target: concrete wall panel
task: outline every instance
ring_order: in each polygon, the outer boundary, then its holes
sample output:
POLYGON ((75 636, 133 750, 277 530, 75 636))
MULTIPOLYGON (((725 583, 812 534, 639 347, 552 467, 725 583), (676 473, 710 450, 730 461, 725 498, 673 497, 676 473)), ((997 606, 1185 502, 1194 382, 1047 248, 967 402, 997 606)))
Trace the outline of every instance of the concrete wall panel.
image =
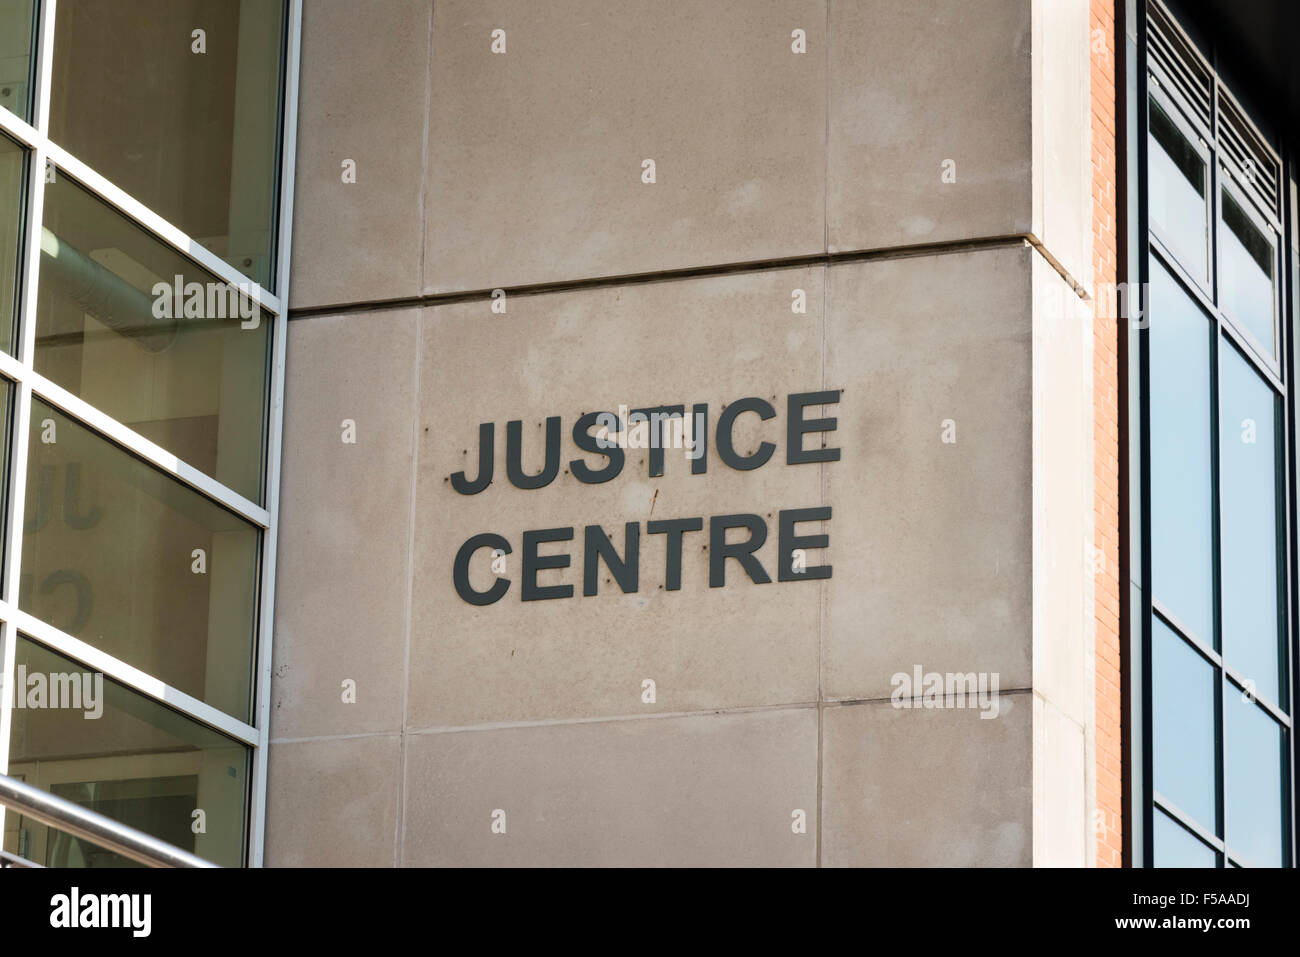
POLYGON ((830 7, 829 129, 827 230, 830 251, 872 249, 1027 233, 1032 223, 1031 0, 928 0, 911 4, 887 0, 836 0, 830 7))
POLYGON ((409 741, 408 806, 403 863, 412 866, 811 866, 816 860, 817 714, 813 708, 711 716, 697 716, 416 735, 409 741), (492 831, 495 811, 504 812, 504 834, 492 831), (807 831, 795 833, 796 811, 804 811, 807 831))
POLYGON ((402 298, 420 294, 423 221, 420 212, 426 154, 425 146, 431 4, 423 0, 312 0, 304 5, 290 302, 295 308, 402 298), (345 160, 354 163, 355 182, 345 182, 345 160))
POLYGON ((823 690, 828 699, 882 698, 892 694, 891 676, 920 664, 925 671, 999 673, 1002 690, 1030 687, 1031 656, 1031 250, 1024 244, 995 250, 849 264, 830 268, 827 316, 827 382, 846 389, 839 412, 844 461, 825 467, 827 501, 839 506, 834 581, 827 592, 823 690))
POLYGON ((824 250, 825 0, 723 0, 706 4, 690 0, 570 0, 540 4, 524 0, 440 0, 434 6, 433 74, 429 110, 425 293, 439 293, 761 260, 824 250), (642 182, 645 159, 655 161, 655 184, 642 182), (796 28, 806 34, 806 53, 792 52, 796 28), (505 53, 492 53, 494 30, 504 30, 505 53))
POLYGON ((886 701, 827 708, 823 717, 823 865, 828 866, 1028 866, 1032 858, 1033 788, 1030 754, 1032 704, 1027 693, 1001 697, 996 718, 985 718, 979 709, 897 709, 886 701))
POLYGON ((404 681, 409 572, 411 475, 418 311, 407 311, 315 318, 289 324, 285 421, 272 687, 271 730, 276 738, 396 730, 402 725, 401 691, 404 681), (355 703, 344 703, 343 681, 356 682, 355 703), (345 420, 353 422, 355 442, 349 442, 345 420))
POLYGON ((273 784, 268 795, 265 864, 269 867, 389 867, 395 863, 396 818, 401 775, 398 735, 385 735, 278 743, 269 756, 269 776, 273 784))
MULTIPOLYGON (((492 313, 487 300, 430 308, 424 316, 409 716, 413 727, 757 706, 816 700, 819 581, 779 582, 776 563, 779 511, 822 505, 820 465, 786 463, 787 394, 821 389, 822 269, 801 269, 512 298, 504 315, 492 313), (585 412, 703 402, 709 405, 707 473, 694 475, 685 449, 664 449, 663 476, 651 478, 648 452, 629 447, 621 475, 603 484, 581 484, 569 470, 575 457, 599 467, 602 457, 582 454, 570 438, 574 422, 585 412), (734 559, 727 562, 727 586, 709 588, 708 516, 758 513, 769 530, 759 557, 772 583, 753 584, 734 559), (452 564, 463 542, 484 531, 504 535, 515 551, 504 558, 511 590, 497 603, 476 608, 453 591, 452 564), (596 596, 583 596, 584 527, 601 524, 621 555, 628 521, 640 527, 639 590, 625 595, 602 568, 596 596), (542 554, 569 554, 570 568, 540 573, 539 584, 570 584, 574 598, 522 601, 522 532, 573 526, 575 540, 542 548, 542 554), (513 488, 506 476, 506 422, 523 420, 522 465, 529 474, 542 470, 547 417, 561 417, 561 468, 549 487, 532 490, 513 488), (772 458, 758 470, 736 471, 719 460, 715 439, 724 405, 753 395, 778 410, 771 421, 746 412, 736 420, 737 453, 749 455, 765 440, 777 446, 772 458), (649 520, 704 518, 705 530, 684 535, 680 591, 665 589, 666 536, 647 534, 649 520), (492 485, 476 495, 459 495, 447 479, 458 471, 477 477, 480 423, 495 423, 495 470, 492 485), (807 294, 807 312, 792 313, 792 289, 807 294), (656 703, 642 703, 642 681, 656 681, 656 703)), ((474 555, 470 582, 481 591, 492 586, 491 551, 474 555)))

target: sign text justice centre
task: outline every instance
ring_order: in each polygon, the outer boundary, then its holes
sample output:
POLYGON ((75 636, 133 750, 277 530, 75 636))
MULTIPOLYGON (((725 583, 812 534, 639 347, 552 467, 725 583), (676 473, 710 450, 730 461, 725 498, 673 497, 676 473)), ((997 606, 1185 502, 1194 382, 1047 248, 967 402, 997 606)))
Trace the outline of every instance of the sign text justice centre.
MULTIPOLYGON (((568 463, 569 472, 582 484, 599 484, 616 479, 624 469, 627 448, 647 450, 649 477, 663 476, 666 447, 686 447, 692 474, 708 473, 708 404, 696 403, 687 419, 685 405, 586 413, 574 422, 571 440, 580 451, 605 458, 598 468, 577 457, 568 463)), ((753 583, 772 581, 755 553, 767 540, 767 522, 758 514, 737 513, 711 516, 708 520, 709 586, 725 586, 727 558, 735 559, 753 583), (727 542, 726 532, 734 527, 748 531, 743 541, 727 542)), ((638 592, 641 522, 627 522, 622 556, 599 524, 584 527, 583 595, 596 595, 601 561, 624 594, 638 592)), ((832 565, 805 566, 803 550, 828 548, 829 535, 798 535, 795 528, 798 523, 830 520, 830 506, 780 510, 778 517, 778 581, 831 578, 832 565)), ((786 463, 792 465, 839 461, 839 447, 804 448, 804 434, 835 431, 837 418, 806 418, 807 408, 838 403, 839 390, 789 394, 786 405, 786 463)), ((540 544, 573 541, 576 529, 570 526, 523 531, 520 600, 530 601, 573 597, 573 584, 538 584, 538 571, 569 568, 569 554, 538 554, 540 544)), ((777 416, 772 404, 761 398, 747 397, 725 405, 717 420, 713 443, 724 466, 747 472, 765 466, 777 449, 767 440, 747 456, 739 454, 732 435, 737 417, 750 413, 765 421, 777 416)), ((545 464, 539 474, 526 475, 522 466, 522 419, 506 422, 506 474, 511 486, 526 490, 544 488, 557 478, 561 462, 561 417, 552 415, 545 422, 545 464)), ((452 571, 457 595, 470 604, 489 605, 502 599, 513 581, 501 574, 486 591, 472 587, 469 572, 472 557, 483 548, 498 558, 514 551, 504 536, 487 532, 471 536, 458 550, 452 571)), ((704 517, 646 521, 646 534, 665 536, 666 560, 664 590, 680 590, 683 540, 688 533, 704 531, 704 517)), ((450 476, 451 486, 461 495, 476 495, 488 489, 494 473, 494 422, 479 426, 478 472, 471 480, 463 470, 450 476)))

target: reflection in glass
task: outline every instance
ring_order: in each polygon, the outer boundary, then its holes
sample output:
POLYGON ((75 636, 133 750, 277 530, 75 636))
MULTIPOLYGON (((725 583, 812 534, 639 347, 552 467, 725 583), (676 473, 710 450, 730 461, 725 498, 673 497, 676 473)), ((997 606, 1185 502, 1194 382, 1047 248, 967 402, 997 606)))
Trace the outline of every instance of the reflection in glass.
POLYGON ((1153 620, 1152 670, 1153 690, 1154 785, 1157 791, 1211 834, 1216 830, 1215 759, 1217 741, 1214 698, 1215 678, 1212 666, 1161 621, 1153 620))
POLYGON ((1153 256, 1151 263, 1150 389, 1151 399, 1151 509, 1154 594, 1183 624, 1209 645, 1213 640, 1213 527, 1210 406, 1210 325, 1204 314, 1153 256))
POLYGON ((1206 164, 1164 109, 1152 97, 1149 101, 1148 184, 1149 218, 1164 239, 1173 246, 1183 267, 1200 280, 1208 280, 1208 232, 1206 164))
POLYGON ((32 409, 19 603, 24 610, 189 694, 246 721, 250 718, 259 535, 255 527, 34 398, 32 409))
POLYGON ((32 58, 35 0, 0 0, 0 107, 30 122, 30 106, 32 83, 32 58))
POLYGON ((0 134, 0 350, 12 354, 18 295, 25 186, 26 154, 19 145, 0 134))
POLYGON ((1223 654, 1228 665, 1255 682, 1259 693, 1272 702, 1282 702, 1283 648, 1279 603, 1280 573, 1278 506, 1280 489, 1276 466, 1280 398, 1227 341, 1221 344, 1220 398, 1221 402, 1220 450, 1221 454, 1222 572, 1223 654))
MULTIPOLYGON (((243 745, 22 636, 16 647, 15 689, 8 773, 21 780, 226 867, 242 864, 249 750, 243 745), (194 810, 204 810, 204 833, 193 833, 194 810)), ((139 866, 118 854, 10 811, 5 817, 4 850, 51 867, 108 867, 139 866)))
POLYGON ((231 286, 220 282, 59 172, 55 182, 46 186, 37 318, 36 370, 249 499, 260 502, 266 414, 271 321, 231 286))
POLYGON ((1215 868, 1217 863, 1216 852, 1158 808, 1154 812, 1154 863, 1156 867, 1175 868, 1215 868))
POLYGON ((271 286, 284 4, 279 0, 81 0, 56 6, 50 129, 52 139, 264 287, 271 286))
POLYGON ((1274 329, 1274 250, 1272 244, 1254 224, 1228 191, 1223 189, 1222 196, 1224 229, 1219 234, 1219 268, 1220 304, 1232 317, 1245 326, 1270 356, 1276 356, 1276 339, 1274 329))
POLYGON ((1231 854, 1254 866, 1280 867, 1285 849, 1284 796, 1283 785, 1284 739, 1282 728, 1266 711, 1246 698, 1241 689, 1224 680, 1225 759, 1225 810, 1226 842, 1231 854))

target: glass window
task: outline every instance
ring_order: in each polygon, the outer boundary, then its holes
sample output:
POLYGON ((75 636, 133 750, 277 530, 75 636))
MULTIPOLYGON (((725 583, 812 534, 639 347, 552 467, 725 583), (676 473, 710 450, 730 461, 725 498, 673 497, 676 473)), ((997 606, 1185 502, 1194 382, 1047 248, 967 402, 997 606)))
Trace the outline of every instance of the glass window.
MULTIPOLYGON (((9 559, 7 543, 5 534, 12 463, 9 437, 12 433, 10 417, 12 412, 15 383, 0 377, 0 436, 0 547, 0 574, 2 574, 9 559)), ((0 641, 0 650, 4 646, 0 641)))
POLYGON ((1154 837, 1155 867, 1192 868, 1214 868, 1217 864, 1217 852, 1158 808, 1154 812, 1154 837))
POLYGON ((0 350, 13 354, 13 338, 18 301, 22 230, 25 189, 26 153, 19 145, 0 134, 0 350))
POLYGON ((1154 258, 1151 263, 1151 459, 1152 485, 1151 508, 1154 595, 1188 628, 1207 644, 1213 643, 1213 535, 1210 364, 1210 326, 1204 314, 1154 258))
MULTIPOLYGON (((13 358, 24 342, 22 388, 0 375, 0 539, 11 521, 24 532, 0 543, 0 568, 15 572, 13 604, 58 630, 147 676, 148 684, 106 681, 94 715, 38 704, 13 711, 10 774, 227 866, 244 863, 252 749, 211 728, 212 709, 252 724, 263 548, 271 536, 244 516, 266 500, 274 316, 246 293, 277 287, 278 219, 286 98, 290 0, 0 0, 0 119, 23 130, 14 113, 41 135, 0 132, 0 350, 13 358), (51 165, 37 173, 34 152, 48 132, 50 148, 81 176, 51 165), (16 470, 26 477, 26 496, 17 513, 5 514, 16 470), (160 236, 159 219, 185 236, 175 246, 160 236), (206 814, 206 835, 192 833, 192 814, 206 814), (20 436, 25 458, 12 460, 11 437, 20 436), (17 396, 32 397, 17 422, 17 396)), ((5 816, 3 847, 51 866, 120 866, 129 862, 104 849, 12 814, 5 816)), ((17 667, 50 674, 85 671, 43 634, 17 640, 17 667)))
POLYGON ((271 321, 229 284, 222 283, 59 172, 46 189, 39 281, 35 370, 253 501, 260 501, 265 437, 271 321))
POLYGON ((1224 681, 1225 737, 1225 807, 1226 841, 1230 854, 1250 865, 1276 867, 1282 866, 1285 850, 1285 812, 1283 765, 1285 758, 1283 728, 1263 709, 1251 701, 1232 682, 1224 681))
POLYGON ((1222 647, 1226 663, 1256 683, 1258 692, 1274 703, 1283 702, 1283 648, 1280 604, 1280 577, 1279 478, 1277 472, 1277 423, 1281 421, 1280 400, 1269 384, 1256 373, 1236 349, 1225 340, 1221 344, 1220 402, 1221 406, 1220 450, 1221 460, 1220 498, 1222 513, 1222 647))
MULTIPOLYGON (((8 773, 27 783, 140 830, 221 865, 236 867, 242 865, 249 748, 23 636, 16 647, 15 691, 8 773), (193 833, 194 811, 204 811, 204 833, 193 833)), ((85 840, 51 828, 11 811, 5 817, 4 847, 8 851, 51 867, 139 866, 129 860, 85 840)))
POLYGON ((259 536, 256 528, 35 398, 32 407, 19 606, 60 629, 240 719, 250 719, 259 536))
POLYGON ((0 107, 8 110, 23 119, 30 121, 31 77, 35 0, 0 0, 0 107))
POLYGON ((1220 305, 1259 342, 1269 356, 1276 358, 1277 350, 1274 320, 1274 248, 1271 242, 1236 201, 1227 189, 1221 192, 1223 224, 1225 228, 1219 231, 1219 272, 1220 305))
POLYGON ((1213 833, 1217 827, 1215 774, 1216 766, 1215 674, 1212 666, 1174 632, 1158 619, 1153 622, 1153 661, 1154 728, 1153 732, 1155 789, 1205 829, 1213 833))
POLYGON ((1294 767, 1285 715, 1292 710, 1290 670, 1296 630, 1288 599, 1295 548, 1287 518, 1287 467, 1295 452, 1285 390, 1290 387, 1285 333, 1294 323, 1279 253, 1280 241, 1264 210, 1284 208, 1276 178, 1278 137, 1258 130, 1284 130, 1276 116, 1247 117, 1216 69, 1220 54, 1210 33, 1189 41, 1178 34, 1163 0, 1149 0, 1146 25, 1153 61, 1146 88, 1148 131, 1144 190, 1150 233, 1139 251, 1149 269, 1151 310, 1136 359, 1148 363, 1136 426, 1140 468, 1130 472, 1130 493, 1149 488, 1148 520, 1135 537, 1134 569, 1150 564, 1149 582, 1135 582, 1134 608, 1150 607, 1151 618, 1138 624, 1150 632, 1150 694, 1140 704, 1152 728, 1152 774, 1144 781, 1143 801, 1156 818, 1139 863, 1172 866, 1207 857, 1202 834, 1225 842, 1215 853, 1220 866, 1291 863, 1292 833, 1290 790, 1294 767), (1205 91, 1187 99, 1199 120, 1179 109, 1162 75, 1205 91), (1245 192, 1234 170, 1270 170, 1245 192))
POLYGON ((1167 112, 1153 97, 1149 99, 1148 188, 1148 206, 1150 220, 1163 239, 1172 246, 1184 268, 1203 282, 1208 279, 1208 243, 1207 164, 1167 112))
POLYGON ((271 286, 284 9, 281 0, 188 0, 82 0, 57 5, 50 124, 52 139, 263 286, 271 286))

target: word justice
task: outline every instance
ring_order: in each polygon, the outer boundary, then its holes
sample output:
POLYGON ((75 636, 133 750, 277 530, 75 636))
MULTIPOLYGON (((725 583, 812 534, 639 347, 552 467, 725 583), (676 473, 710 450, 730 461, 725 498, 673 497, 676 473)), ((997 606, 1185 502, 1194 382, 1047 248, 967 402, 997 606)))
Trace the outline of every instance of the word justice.
MULTIPOLYGON (((708 404, 695 403, 688 418, 684 404, 631 410, 630 414, 591 412, 578 417, 572 428, 572 442, 581 452, 603 456, 605 461, 596 468, 580 457, 567 463, 570 473, 582 484, 600 484, 618 477, 624 468, 627 449, 646 449, 649 477, 663 476, 666 448, 683 448, 694 475, 708 472, 708 404)), ((787 399, 786 432, 786 464, 822 463, 840 460, 840 448, 803 448, 804 434, 833 432, 838 421, 834 418, 806 418, 806 408, 838 403, 839 390, 790 394, 787 399)), ((737 417, 751 413, 766 421, 777 416, 772 404, 761 398, 747 397, 727 404, 719 414, 713 438, 718 457, 730 468, 743 472, 760 468, 772 458, 777 446, 765 440, 750 454, 741 454, 735 447, 733 433, 737 417)), ((506 422, 506 474, 510 483, 518 489, 533 490, 548 486, 557 478, 561 465, 561 416, 550 416, 545 423, 545 464, 537 474, 526 474, 522 464, 523 420, 506 422)), ((495 426, 490 422, 479 425, 478 472, 471 480, 463 469, 450 476, 451 486, 460 494, 473 496, 489 488, 494 476, 495 426)))

